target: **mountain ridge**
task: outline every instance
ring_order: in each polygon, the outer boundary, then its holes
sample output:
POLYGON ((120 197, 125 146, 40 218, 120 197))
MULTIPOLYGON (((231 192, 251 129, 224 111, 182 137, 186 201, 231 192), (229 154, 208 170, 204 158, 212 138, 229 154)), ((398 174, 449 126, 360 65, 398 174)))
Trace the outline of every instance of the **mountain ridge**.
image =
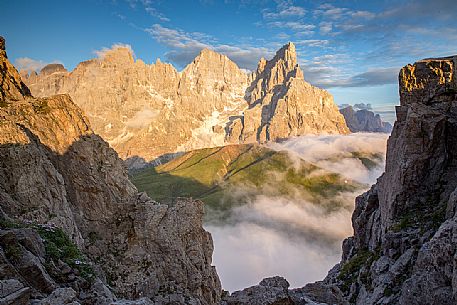
POLYGON ((166 154, 229 144, 273 141, 292 136, 311 133, 349 133, 346 125, 333 102, 333 98, 327 91, 313 87, 304 81, 302 70, 298 66, 294 44, 289 43, 278 51, 272 61, 261 60, 257 71, 247 74, 226 56, 209 49, 204 50, 179 73, 172 65, 157 60, 155 64, 146 64, 140 59, 134 59, 132 50, 121 45, 99 52, 99 57, 80 63, 71 73, 58 69, 56 73, 21 73, 26 83, 35 96, 44 96, 67 92, 85 112, 95 131, 110 143, 124 159, 136 156, 149 160, 166 154))

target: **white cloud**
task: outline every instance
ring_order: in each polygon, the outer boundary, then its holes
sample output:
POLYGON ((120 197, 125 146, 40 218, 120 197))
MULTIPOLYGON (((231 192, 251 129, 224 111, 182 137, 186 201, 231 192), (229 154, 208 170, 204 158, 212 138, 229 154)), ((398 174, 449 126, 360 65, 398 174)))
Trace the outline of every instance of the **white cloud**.
POLYGON ((171 49, 165 55, 167 59, 182 67, 191 62, 198 54, 202 49, 207 48, 223 54, 227 56, 242 68, 252 70, 256 68, 258 61, 261 57, 271 57, 274 53, 265 47, 255 47, 249 46, 241 47, 224 44, 218 44, 214 38, 206 34, 197 32, 186 32, 181 30, 164 27, 158 24, 154 24, 151 28, 145 29, 155 40, 171 49))
MULTIPOLYGON (((263 278, 275 275, 284 276, 290 283, 292 287, 301 287, 307 283, 323 279, 329 270, 341 259, 341 243, 344 238, 352 234, 351 218, 355 197, 363 191, 351 193, 342 192, 324 202, 317 202, 303 198, 303 191, 290 191, 286 196, 266 196, 273 193, 267 189, 257 196, 233 209, 230 218, 222 224, 212 222, 204 227, 212 234, 215 247, 213 258, 224 289, 233 291, 257 284, 263 278)), ((383 134, 365 134, 361 133, 344 136, 303 136, 267 146, 276 150, 288 151, 291 157, 310 162, 329 172, 336 172, 358 181, 372 183, 379 175, 383 166, 383 160, 379 167, 369 170, 361 165, 361 161, 353 157, 353 152, 376 153, 384 156, 387 136, 383 134)), ((241 186, 231 193, 246 191, 241 186)), ((274 173, 270 172, 268 177, 273 177, 274 173)))
POLYGON ((287 278, 292 287, 302 287, 307 283, 322 279, 328 271, 341 258, 341 240, 351 234, 351 209, 343 209, 327 215, 322 209, 311 203, 303 201, 291 201, 280 197, 272 198, 260 196, 251 203, 235 209, 234 214, 231 218, 234 224, 218 226, 212 225, 204 227, 212 234, 214 242, 213 262, 216 267, 224 289, 231 291, 242 289, 256 284, 266 277, 277 275, 287 278), (319 238, 319 232, 325 232, 325 236, 330 236, 333 241, 319 242, 310 237, 312 231, 315 238, 319 238))
POLYGON ((348 8, 341 7, 337 7, 331 4, 323 4, 318 7, 314 12, 314 16, 321 16, 324 18, 332 20, 339 20, 347 18, 352 18, 371 19, 377 16, 372 12, 361 10, 352 10, 348 8))
POLYGON ((388 68, 372 68, 367 71, 350 77, 350 78, 338 80, 335 80, 327 84, 326 83, 326 87, 357 87, 372 86, 390 84, 396 84, 398 81, 398 75, 399 67, 392 67, 388 68))
POLYGON ((15 67, 20 71, 22 70, 31 72, 32 71, 39 72, 42 68, 51 63, 60 63, 62 62, 56 60, 51 62, 45 62, 41 60, 37 60, 27 57, 20 57, 22 58, 17 58, 15 61, 15 67))
POLYGON ((333 23, 331 22, 321 22, 319 25, 320 32, 323 36, 324 35, 331 33, 333 28, 333 23))
POLYGON ((305 40, 301 40, 295 41, 296 46, 297 45, 301 45, 311 47, 323 47, 329 44, 329 42, 328 40, 312 39, 309 39, 305 40))
POLYGON ((303 160, 313 163, 320 167, 329 171, 338 173, 353 180, 363 183, 374 183, 384 169, 383 164, 379 167, 374 169, 367 169, 360 160, 352 156, 352 152, 363 152, 373 154, 385 155, 387 139, 389 135, 381 133, 355 133, 357 134, 343 135, 315 136, 304 136, 293 138, 282 143, 272 143, 267 146, 278 151, 287 151, 303 160))
POLYGON ((132 9, 136 9, 139 3, 147 13, 152 16, 160 20, 161 21, 166 22, 170 21, 170 19, 166 17, 163 13, 159 12, 156 7, 153 6, 154 2, 151 0, 126 0, 129 4, 132 9))
POLYGON ((261 13, 263 13, 263 18, 268 19, 275 19, 293 17, 302 17, 305 15, 306 11, 303 7, 293 6, 286 6, 278 7, 278 10, 275 12, 271 12, 267 10, 265 10, 261 13))
POLYGON ((317 27, 315 25, 311 24, 307 24, 300 21, 274 21, 272 22, 268 22, 267 25, 274 28, 282 28, 296 31, 298 32, 294 34, 307 35, 314 34, 313 30, 317 27))
POLYGON ((276 37, 276 38, 281 40, 285 40, 290 38, 290 35, 287 34, 282 32, 282 33, 277 34, 276 37))
POLYGON ((105 57, 106 54, 112 51, 114 51, 118 49, 128 49, 128 51, 133 55, 131 56, 135 56, 134 52, 131 46, 132 45, 127 44, 117 43, 115 44, 114 44, 109 48, 105 47, 100 50, 96 50, 92 52, 96 55, 97 55, 97 57, 101 58, 105 57))

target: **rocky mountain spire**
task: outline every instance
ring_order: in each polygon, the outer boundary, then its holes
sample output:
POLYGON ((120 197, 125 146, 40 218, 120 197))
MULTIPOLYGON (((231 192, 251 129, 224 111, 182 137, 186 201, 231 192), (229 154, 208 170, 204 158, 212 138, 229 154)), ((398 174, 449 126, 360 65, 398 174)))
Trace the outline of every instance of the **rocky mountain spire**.
POLYGON ((267 61, 262 58, 255 73, 251 77, 252 81, 246 92, 246 99, 249 104, 249 109, 245 111, 244 121, 233 121, 230 126, 230 139, 239 138, 243 142, 257 141, 262 142, 273 141, 299 135, 311 133, 317 134, 322 133, 348 133, 349 131, 342 116, 338 111, 333 101, 333 97, 326 91, 312 86, 304 80, 303 73, 298 64, 295 45, 290 42, 281 48, 271 60, 267 61), (241 134, 234 136, 233 130, 242 130, 241 134), (307 113, 306 118, 303 113, 307 113))
POLYGON ((1 35, 0 38, 0 51, 5 51, 6 47, 5 44, 5 40, 1 35))
POLYGON ((278 89, 276 86, 285 86, 291 77, 294 77, 303 79, 303 73, 299 67, 297 61, 297 56, 295 46, 291 41, 276 52, 275 56, 267 62, 263 57, 259 62, 257 70, 253 76, 253 80, 250 87, 248 89, 248 99, 250 104, 254 104, 266 95, 278 89))
POLYGON ((31 96, 30 90, 27 87, 23 82, 18 72, 14 66, 8 60, 5 48, 6 43, 4 38, 0 36, 0 97, 0 101, 10 100, 14 101, 23 99, 28 96, 31 96))

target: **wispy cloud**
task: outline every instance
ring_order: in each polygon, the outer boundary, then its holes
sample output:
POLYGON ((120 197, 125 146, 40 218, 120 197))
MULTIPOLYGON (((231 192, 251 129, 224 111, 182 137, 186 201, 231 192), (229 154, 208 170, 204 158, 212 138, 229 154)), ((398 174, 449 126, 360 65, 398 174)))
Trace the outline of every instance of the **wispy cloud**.
POLYGON ((329 40, 315 39, 309 39, 305 40, 299 40, 295 41, 295 44, 299 46, 301 45, 311 47, 321 47, 325 46, 329 44, 329 40))
POLYGON ((167 22, 171 20, 168 18, 155 7, 154 6, 154 1, 152 0, 126 0, 130 6, 131 8, 135 9, 139 6, 141 6, 149 15, 154 17, 160 20, 160 21, 167 22))
POLYGON ((203 48, 207 48, 223 54, 227 56, 242 68, 252 70, 256 67, 258 60, 262 57, 271 57, 274 53, 265 47, 241 46, 236 46, 225 44, 220 44, 211 36, 203 33, 195 32, 188 32, 178 29, 168 28, 155 23, 152 27, 145 30, 157 41, 171 49, 165 54, 166 58, 181 67, 185 66, 193 60, 203 48))
POLYGON ((306 11, 304 8, 296 6, 288 6, 282 5, 284 6, 279 6, 277 11, 276 12, 272 12, 267 9, 263 10, 262 13, 264 18, 267 19, 290 18, 288 17, 302 17, 305 15, 306 11))
POLYGON ((392 84, 396 84, 398 81, 398 75, 399 67, 392 67, 390 68, 374 68, 370 69, 366 72, 361 73, 350 77, 346 79, 335 80, 331 80, 321 84, 327 88, 334 87, 360 87, 381 85, 392 84))
POLYGON ((296 31, 296 34, 303 35, 309 35, 313 34, 316 27, 314 24, 310 24, 304 23, 300 21, 272 21, 274 22, 269 22, 266 24, 270 27, 277 28, 288 29, 296 31))
POLYGON ((340 20, 346 18, 355 18, 370 19, 375 18, 376 14, 372 12, 360 10, 353 10, 348 8, 342 7, 337 7, 331 4, 322 4, 313 12, 315 16, 322 16, 332 20, 340 20))
POLYGON ((50 62, 45 62, 41 60, 37 60, 27 57, 20 57, 22 58, 17 58, 15 61, 15 66, 18 70, 22 70, 30 72, 33 71, 38 72, 44 67, 49 64, 54 63, 61 63, 61 62, 57 60, 50 62))

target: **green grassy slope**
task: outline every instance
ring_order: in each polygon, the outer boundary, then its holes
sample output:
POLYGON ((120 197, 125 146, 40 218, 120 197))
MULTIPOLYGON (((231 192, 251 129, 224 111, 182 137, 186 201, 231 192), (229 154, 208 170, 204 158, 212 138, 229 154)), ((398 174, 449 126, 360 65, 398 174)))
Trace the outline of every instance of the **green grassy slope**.
POLYGON ((336 173, 330 173, 302 160, 295 160, 285 152, 279 152, 254 144, 235 145, 191 151, 161 166, 147 169, 134 175, 132 180, 139 190, 148 192, 149 196, 158 201, 171 203, 177 197, 190 197, 204 201, 212 209, 225 210, 239 204, 243 204, 258 195, 273 196, 307 199, 313 202, 327 205, 331 208, 338 204, 333 197, 338 193, 344 191, 353 191, 365 187, 353 181, 348 181, 336 173))

